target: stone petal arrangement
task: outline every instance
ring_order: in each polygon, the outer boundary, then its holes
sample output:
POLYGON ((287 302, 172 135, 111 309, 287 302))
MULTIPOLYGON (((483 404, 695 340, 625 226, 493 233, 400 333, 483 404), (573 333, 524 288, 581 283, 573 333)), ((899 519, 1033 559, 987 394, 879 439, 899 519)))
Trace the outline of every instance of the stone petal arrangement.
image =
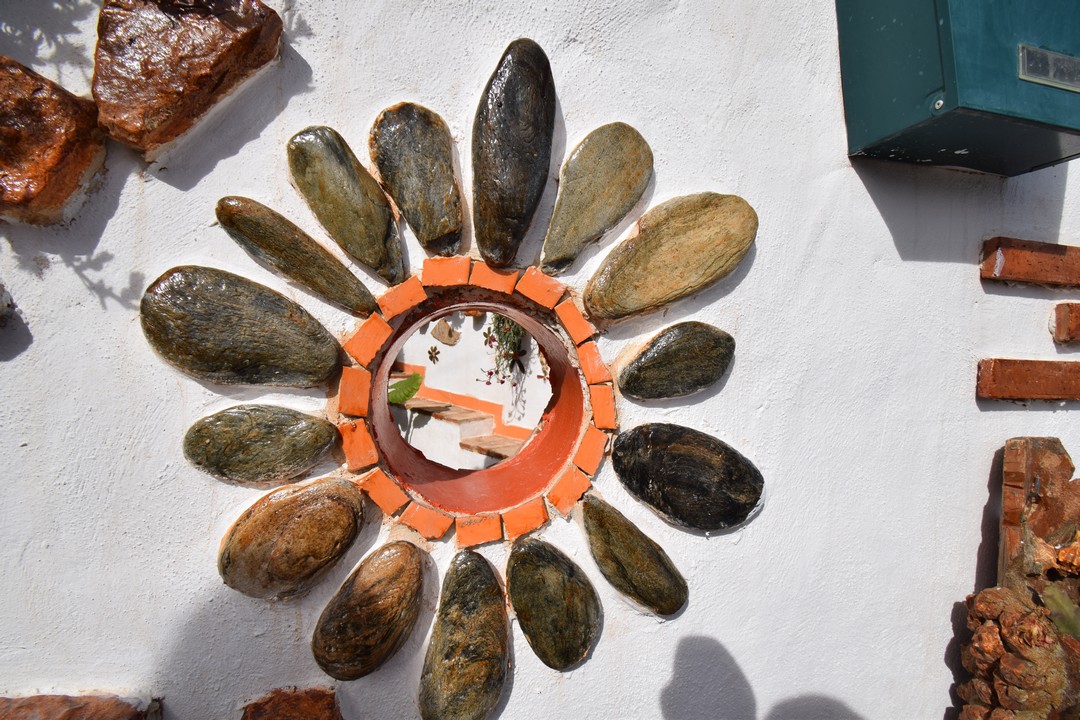
POLYGON ((601 640, 602 603, 585 570, 560 550, 534 536, 555 515, 579 514, 598 573, 634 605, 660 617, 675 617, 688 601, 689 585, 667 553, 591 487, 611 446, 615 475, 631 493, 675 527, 706 532, 747 523, 762 500, 763 478, 752 462, 722 440, 681 425, 647 424, 620 433, 617 403, 622 394, 644 400, 682 397, 714 383, 727 372, 736 345, 730 335, 705 323, 684 322, 660 332, 614 376, 597 345, 602 326, 679 301, 732 273, 756 239, 757 215, 738 196, 707 192, 666 201, 639 219, 637 233, 611 251, 581 296, 551 276, 570 266, 585 247, 603 238, 638 203, 652 177, 652 152, 639 132, 620 122, 589 132, 562 166, 562 183, 539 267, 514 267, 518 250, 550 179, 555 97, 552 67, 538 44, 525 38, 509 44, 482 94, 473 125, 473 224, 478 258, 458 254, 464 241, 462 207, 449 126, 434 110, 403 102, 381 112, 368 136, 374 174, 361 163, 341 132, 320 125, 299 131, 285 148, 292 180, 333 242, 390 286, 376 297, 316 239, 253 198, 225 197, 216 208, 223 229, 258 261, 362 320, 339 342, 302 307, 264 286, 215 268, 183 266, 168 270, 146 290, 140 311, 146 339, 167 363, 202 382, 290 387, 325 386, 330 397, 323 419, 268 405, 240 405, 195 421, 184 440, 184 453, 195 466, 221 481, 275 488, 239 516, 220 545, 219 572, 227 585, 252 597, 286 600, 306 592, 347 550, 361 529, 367 502, 404 532, 363 559, 323 610, 312 639, 313 661, 334 679, 349 680, 372 674, 406 643, 423 600, 427 543, 452 535, 460 550, 445 573, 419 684, 418 713, 427 720, 488 717, 499 702, 510 667, 509 605, 529 645, 543 663, 559 673, 583 663, 601 640), (389 409, 388 387, 397 354, 415 331, 459 311, 496 312, 519 324, 536 342, 547 366, 553 396, 532 436, 515 456, 482 470, 461 470, 434 463, 404 440, 389 409), (417 275, 407 272, 399 216, 429 254, 417 275), (512 541, 503 587, 495 568, 473 547, 512 541), (333 448, 342 465, 327 476, 303 479, 333 448))

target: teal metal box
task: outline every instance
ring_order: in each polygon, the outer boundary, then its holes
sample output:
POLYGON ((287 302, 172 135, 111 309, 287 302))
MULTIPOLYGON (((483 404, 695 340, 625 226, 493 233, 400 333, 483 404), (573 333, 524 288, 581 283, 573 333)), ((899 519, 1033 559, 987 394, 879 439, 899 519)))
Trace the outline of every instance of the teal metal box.
POLYGON ((954 167, 1013 176, 1080 156, 1080 0, 836 0, 843 91, 850 155, 954 167))

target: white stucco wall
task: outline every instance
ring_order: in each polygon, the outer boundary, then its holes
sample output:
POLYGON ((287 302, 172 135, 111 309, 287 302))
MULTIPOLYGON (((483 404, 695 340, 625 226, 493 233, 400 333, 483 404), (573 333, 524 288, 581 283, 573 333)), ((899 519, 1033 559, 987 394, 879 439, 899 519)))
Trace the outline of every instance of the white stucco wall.
MULTIPOLYGON (((240 401, 270 400, 317 413, 322 393, 213 387, 184 377, 154 355, 141 335, 136 304, 147 284, 174 264, 205 263, 244 274, 300 301, 336 332, 351 320, 253 263, 214 223, 213 204, 223 194, 244 194, 274 206, 321 239, 325 236, 287 180, 284 143, 308 124, 332 124, 360 151, 376 113, 400 99, 418 101, 440 112, 453 130, 467 188, 470 123, 481 89, 509 40, 534 37, 551 58, 560 103, 556 157, 604 121, 627 120, 649 140, 657 164, 648 204, 702 189, 739 193, 762 218, 756 248, 732 278, 667 312, 618 325, 600 344, 605 359, 670 322, 696 318, 725 328, 737 339, 736 360, 722 385, 688 401, 620 405, 624 428, 648 421, 676 422, 714 434, 751 457, 767 479, 764 511, 738 532, 709 539, 668 526, 625 493, 607 462, 597 478, 602 493, 664 546, 689 580, 692 600, 681 616, 663 623, 628 606, 597 573, 578 526, 557 519, 544 534, 590 574, 604 604, 604 631, 590 661, 561 675, 539 663, 515 626, 513 683, 505 690, 501 718, 806 718, 939 718, 949 704, 951 615, 992 561, 978 564, 994 454, 1011 435, 1055 435, 1080 453, 1075 405, 978 404, 974 398, 976 360, 983 356, 1070 357, 1052 345, 1045 325, 1057 292, 983 287, 975 265, 981 240, 996 233, 1080 245, 1080 183, 1066 165, 1011 180, 846 159, 833 3, 663 1, 643 2, 333 2, 329 0, 269 0, 285 16, 289 39, 281 61, 161 164, 148 168, 131 152, 112 145, 104 184, 71 226, 53 229, 0 227, 0 274, 19 305, 26 326, 0 331, 0 598, 0 690, 7 692, 106 690, 160 694, 173 720, 235 718, 243 703, 277 686, 326 683, 307 647, 318 613, 354 564, 388 534, 374 519, 342 564, 306 598, 278 605, 245 597, 224 587, 214 566, 219 538, 260 492, 219 483, 185 463, 179 441, 192 420, 240 401)), ((89 0, 49 3, 1 0, 0 50, 83 92, 88 87, 95 10, 89 0), (41 43, 20 39, 18 23, 47 27, 41 43)), ((399 655, 376 674, 340 687, 346 718, 410 718, 435 599, 432 593, 418 629, 399 655)), ((580 290, 613 242, 592 249, 565 279, 580 290)), ((552 182, 521 258, 536 256, 556 189, 552 182)), ((432 551, 441 573, 455 549, 438 543, 432 551)), ((483 550, 501 570, 504 549, 483 550)), ((417 268, 424 254, 411 243, 410 262, 417 268)))

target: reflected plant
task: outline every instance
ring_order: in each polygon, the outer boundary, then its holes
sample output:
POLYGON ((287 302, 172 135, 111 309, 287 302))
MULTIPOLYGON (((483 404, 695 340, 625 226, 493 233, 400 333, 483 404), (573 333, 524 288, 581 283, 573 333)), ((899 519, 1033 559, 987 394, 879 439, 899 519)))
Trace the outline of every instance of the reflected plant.
POLYGON ((515 388, 519 383, 514 378, 515 373, 522 377, 526 373, 522 359, 527 351, 521 346, 527 335, 524 329, 518 323, 502 315, 494 314, 490 327, 483 331, 484 346, 494 350, 494 367, 485 371, 480 379, 489 385, 494 381, 501 385, 510 382, 515 388))

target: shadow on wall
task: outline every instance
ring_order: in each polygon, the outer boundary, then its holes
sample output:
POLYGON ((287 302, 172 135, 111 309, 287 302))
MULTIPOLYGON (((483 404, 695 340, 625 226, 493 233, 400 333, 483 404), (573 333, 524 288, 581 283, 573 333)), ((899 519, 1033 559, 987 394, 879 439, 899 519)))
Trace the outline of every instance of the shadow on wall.
POLYGON ((977 263, 982 240, 993 235, 1012 234, 1031 240, 1057 242, 1064 201, 1068 163, 1012 178, 864 158, 852 158, 852 165, 887 226, 900 257, 904 261, 977 263))
POLYGON ((66 68, 78 68, 89 85, 93 65, 86 62, 83 49, 70 39, 80 35, 79 23, 88 19, 98 10, 99 4, 93 0, 40 0, 32 3, 23 3, 19 9, 16 2, 4 8, 4 17, 0 18, 0 52, 24 64, 28 64, 36 60, 48 63, 57 75, 66 68))
MULTIPOLYGON (((660 701, 664 720, 754 720, 758 717, 755 697, 750 683, 730 653, 717 640, 704 636, 691 636, 681 640, 677 649, 672 677, 662 694, 660 701)), ((864 720, 839 700, 814 694, 801 696, 779 702, 761 720, 864 720)))

